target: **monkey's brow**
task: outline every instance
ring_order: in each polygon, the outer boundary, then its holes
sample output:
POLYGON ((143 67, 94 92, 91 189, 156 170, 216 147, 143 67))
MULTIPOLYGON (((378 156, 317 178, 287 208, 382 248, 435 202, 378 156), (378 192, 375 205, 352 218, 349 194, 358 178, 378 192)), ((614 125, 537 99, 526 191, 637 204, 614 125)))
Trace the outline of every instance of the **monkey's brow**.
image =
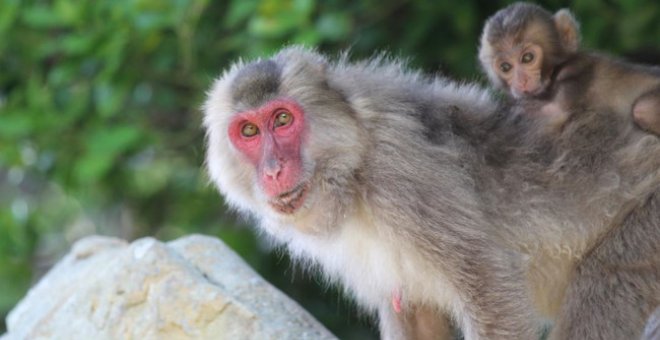
POLYGON ((281 80, 281 70, 278 64, 271 60, 263 60, 248 65, 239 71, 234 79, 231 87, 232 99, 234 103, 240 102, 246 105, 253 106, 258 106, 263 103, 263 100, 268 98, 275 94, 279 91, 281 80))

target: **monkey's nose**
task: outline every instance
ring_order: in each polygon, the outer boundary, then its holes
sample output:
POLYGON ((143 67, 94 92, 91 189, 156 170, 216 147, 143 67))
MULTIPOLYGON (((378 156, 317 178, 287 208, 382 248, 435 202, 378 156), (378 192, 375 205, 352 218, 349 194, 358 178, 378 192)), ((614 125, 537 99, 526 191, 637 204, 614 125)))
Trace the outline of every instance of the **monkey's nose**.
POLYGON ((274 158, 270 158, 272 159, 268 159, 265 163, 264 170, 264 174, 267 178, 268 179, 272 180, 276 180, 279 176, 282 170, 280 162, 276 159, 274 158))

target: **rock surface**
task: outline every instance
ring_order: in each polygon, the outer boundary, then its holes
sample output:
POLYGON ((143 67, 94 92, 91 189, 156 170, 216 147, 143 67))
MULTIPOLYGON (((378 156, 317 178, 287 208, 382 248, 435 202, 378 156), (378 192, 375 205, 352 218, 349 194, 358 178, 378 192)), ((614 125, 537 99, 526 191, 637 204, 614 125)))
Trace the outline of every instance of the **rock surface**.
POLYGON ((219 240, 209 237, 194 235, 167 243, 163 243, 151 238, 140 239, 130 244, 118 239, 96 236, 86 238, 76 243, 71 251, 35 286, 11 312, 7 318, 8 333, 1 340, 28 339, 334 339, 333 335, 294 302, 273 287, 257 274, 238 256, 219 240))
POLYGON ((648 321, 645 329, 644 334, 642 337, 643 340, 660 340, 660 307, 658 307, 651 316, 648 321))

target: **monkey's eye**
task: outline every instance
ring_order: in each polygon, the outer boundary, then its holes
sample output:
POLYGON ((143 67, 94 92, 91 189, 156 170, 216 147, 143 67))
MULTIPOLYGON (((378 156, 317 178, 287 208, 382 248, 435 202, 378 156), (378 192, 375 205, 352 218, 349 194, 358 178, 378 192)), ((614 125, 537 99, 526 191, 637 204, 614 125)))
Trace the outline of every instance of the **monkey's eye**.
POLYGON ((500 69, 503 73, 507 73, 512 69, 512 65, 511 64, 507 62, 504 62, 500 64, 500 69))
POLYGON ((533 61, 535 57, 533 53, 531 52, 527 52, 525 53, 524 53, 521 59, 521 62, 527 64, 525 63, 529 63, 533 61))
POLYGON ((287 125, 291 123, 293 117, 292 116, 290 112, 286 111, 280 111, 282 112, 278 113, 275 119, 275 127, 279 127, 287 125))
POLYGON ((245 137, 252 137, 258 134, 259 130, 257 126, 251 123, 248 123, 243 126, 241 130, 241 134, 245 137))

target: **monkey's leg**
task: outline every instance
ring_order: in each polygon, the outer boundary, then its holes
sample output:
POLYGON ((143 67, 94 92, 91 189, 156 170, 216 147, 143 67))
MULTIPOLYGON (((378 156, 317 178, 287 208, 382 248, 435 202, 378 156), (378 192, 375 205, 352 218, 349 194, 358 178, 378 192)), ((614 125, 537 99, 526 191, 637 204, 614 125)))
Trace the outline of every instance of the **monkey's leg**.
POLYGON ((449 320, 447 316, 432 309, 424 306, 407 306, 398 313, 389 303, 379 309, 379 316, 381 339, 386 340, 412 339, 419 340, 439 340, 444 339, 448 340, 452 339, 452 328, 449 320))
POLYGON ((462 289, 463 310, 462 321, 462 329, 464 333, 465 339, 507 339, 534 340, 539 338, 539 326, 537 316, 532 305, 529 289, 517 259, 509 256, 504 252, 491 252, 493 258, 489 259, 482 256, 474 256, 479 259, 469 264, 476 267, 472 273, 468 272, 456 285, 462 289))
POLYGON ((656 191, 646 202, 635 209, 624 219, 622 224, 607 233, 585 256, 575 270, 573 279, 568 288, 561 310, 551 336, 553 340, 568 339, 639 339, 649 315, 660 302, 660 191, 656 191))
POLYGON ((660 134, 660 88, 657 88, 644 94, 637 99, 633 106, 633 119, 641 128, 659 136, 660 134))

